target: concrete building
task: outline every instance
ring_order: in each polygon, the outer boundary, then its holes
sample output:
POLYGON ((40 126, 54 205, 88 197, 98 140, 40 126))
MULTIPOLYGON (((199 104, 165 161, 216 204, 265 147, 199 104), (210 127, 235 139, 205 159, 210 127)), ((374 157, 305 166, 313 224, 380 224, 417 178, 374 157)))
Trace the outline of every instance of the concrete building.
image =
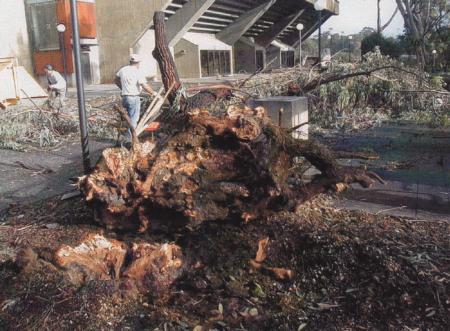
POLYGON ((144 64, 144 68, 148 76, 156 75, 157 71, 157 66, 151 55, 154 45, 154 34, 150 33, 149 29, 152 25, 152 20, 154 12, 164 10, 170 5, 171 0, 96 0, 96 10, 98 34, 98 38, 100 49, 100 61, 101 83, 109 83, 113 82, 115 74, 121 66, 126 66, 130 52, 140 53, 144 55, 145 60, 144 64))
MULTIPOLYGON (((188 78, 195 78, 230 74, 242 72, 252 73, 266 65, 267 49, 276 39, 285 45, 283 49, 296 43, 298 35, 295 25, 301 22, 305 25, 304 39, 308 38, 319 26, 318 14, 313 7, 315 0, 114 0, 95 0, 95 9, 97 24, 97 37, 100 55, 100 74, 102 83, 111 83, 118 68, 126 64, 129 53, 139 53, 144 60, 142 66, 145 73, 149 78, 158 76, 158 66, 152 55, 155 43, 152 19, 155 11, 164 11, 166 15, 166 34, 181 77, 188 78)), ((337 0, 326 0, 326 8, 322 14, 321 25, 330 17, 338 13, 339 4, 337 0)), ((282 55, 291 56, 280 51, 279 58, 275 63, 283 63, 282 55)))
MULTIPOLYGON (((313 9, 316 0, 172 0, 170 1, 161 1, 150 10, 152 16, 155 10, 163 10, 166 14, 166 33, 169 44, 173 49, 175 60, 181 77, 197 78, 244 72, 251 73, 262 68, 272 60, 271 67, 278 68, 294 65, 294 47, 298 42, 298 32, 295 27, 299 22, 305 26, 302 38, 306 39, 322 24, 330 17, 339 13, 339 2, 335 0, 326 0, 326 7, 323 11, 319 23, 319 13, 313 9), (229 50, 231 56, 230 67, 228 67, 229 50)), ((159 75, 157 65, 151 55, 154 45, 154 36, 151 19, 147 18, 147 30, 138 35, 130 50, 138 53, 145 59, 144 66, 147 76, 152 77, 159 75)), ((101 16, 99 6, 97 6, 97 17, 101 16)), ((143 19, 140 26, 145 26, 145 18, 139 17, 143 19)), ((98 4, 108 0, 96 0, 98 4)))
POLYGON ((210 34, 202 34, 186 32, 183 37, 174 47, 174 59, 181 78, 220 76, 229 75, 233 74, 233 60, 232 51, 233 47, 220 41, 210 34))
POLYGON ((234 45, 235 71, 237 73, 253 73, 264 68, 267 62, 266 59, 266 48, 255 43, 253 38, 241 37, 234 45))
POLYGON ((19 64, 25 67, 28 71, 32 72, 33 65, 32 62, 31 50, 29 42, 24 2, 20 1, 0 0, 0 38, 2 45, 0 48, 0 58, 6 58, 11 57, 19 59, 19 64))
POLYGON ((295 61, 295 53, 294 48, 277 40, 273 40, 266 50, 267 67, 273 69, 294 67, 295 61))
MULTIPOLYGON (((139 53, 144 59, 142 68, 148 77, 158 77, 157 64, 152 55, 155 42, 152 20, 155 11, 164 11, 166 15, 166 35, 181 77, 197 78, 245 72, 250 73, 262 68, 271 60, 273 68, 293 65, 292 48, 298 41, 298 32, 294 27, 301 22, 304 26, 303 39, 307 38, 332 15, 338 14, 339 2, 335 0, 327 0, 319 22, 319 14, 314 9, 314 0, 88 0, 77 0, 78 6, 82 51, 83 73, 87 84, 111 83, 118 69, 127 64, 129 53, 139 53)), ((0 56, 14 56, 37 75, 42 75, 42 65, 50 63, 63 73, 65 63, 69 81, 73 72, 73 63, 69 0, 0 0, 0 17, 5 16, 0 22, 2 29, 2 41, 6 40, 7 48, 0 50, 0 56), (63 23, 67 30, 59 36, 56 27, 58 23, 63 23), (14 18, 14 24, 7 20, 12 14, 14 18)))
MULTIPOLYGON (((0 0, 0 40, 5 47, 0 48, 0 58, 13 57, 17 59, 19 64, 25 67, 27 71, 42 79, 44 74, 43 68, 45 64, 51 64, 59 71, 66 74, 69 84, 74 81, 74 70, 72 46, 72 29, 70 17, 70 5, 69 0, 0 0), (57 24, 62 24, 66 30, 61 34, 57 31, 57 24)), ((97 37, 97 27, 94 0, 77 0, 79 19, 82 55, 82 71, 87 84, 95 84, 100 83, 99 47, 97 37)))

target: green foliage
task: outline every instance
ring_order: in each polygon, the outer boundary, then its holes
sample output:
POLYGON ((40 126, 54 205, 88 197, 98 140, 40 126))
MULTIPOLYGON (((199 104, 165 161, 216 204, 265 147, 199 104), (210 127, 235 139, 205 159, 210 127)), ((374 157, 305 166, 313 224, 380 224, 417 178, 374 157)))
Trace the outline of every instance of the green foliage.
POLYGON ((442 76, 436 76, 438 75, 434 76, 433 76, 430 81, 431 85, 435 88, 439 88, 438 89, 442 88, 444 84, 444 80, 442 76))
MULTIPOLYGON (((413 68, 404 67, 395 60, 377 53, 366 53, 364 62, 357 64, 334 64, 330 72, 344 74, 348 72, 361 71, 379 67, 391 65, 406 70, 387 69, 377 72, 369 77, 359 76, 323 85, 317 90, 313 92, 314 97, 310 97, 310 122, 324 128, 351 129, 361 129, 379 124, 383 121, 401 119, 413 121, 420 124, 426 124, 434 127, 441 126, 448 126, 450 121, 450 111, 448 101, 448 95, 433 92, 433 90, 442 90, 441 84, 442 80, 436 77, 425 76, 423 86, 419 89, 419 79, 413 68)), ((300 79, 301 84, 305 84, 305 76, 300 79)))
MULTIPOLYGON (((425 42, 425 47, 427 54, 427 71, 435 71, 444 72, 449 70, 450 64, 450 27, 446 26, 432 32, 425 42), (437 50, 436 58, 433 59, 432 50, 437 50), (435 67, 433 66, 433 62, 435 62, 435 67)), ((415 49, 416 41, 407 34, 405 34, 398 37, 397 44, 403 54, 415 54, 416 50, 415 49)))
POLYGON ((361 52, 363 55, 374 50, 376 46, 379 46, 382 54, 395 58, 399 57, 401 53, 401 50, 399 46, 393 38, 386 38, 377 33, 373 33, 363 39, 361 43, 361 52))

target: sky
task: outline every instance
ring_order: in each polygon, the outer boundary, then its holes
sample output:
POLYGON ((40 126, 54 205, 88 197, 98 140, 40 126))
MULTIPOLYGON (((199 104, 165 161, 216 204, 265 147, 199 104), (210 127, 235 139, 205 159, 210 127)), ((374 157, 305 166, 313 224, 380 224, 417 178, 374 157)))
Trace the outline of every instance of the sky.
MULTIPOLYGON (((340 14, 337 16, 332 16, 324 25, 323 31, 333 28, 333 32, 337 33, 352 34, 360 32, 366 26, 376 29, 377 23, 377 11, 376 0, 340 0, 340 14)), ((385 36, 395 36, 401 34, 403 31, 403 19, 399 11, 391 24, 383 32, 385 36)), ((395 0, 381 0, 381 21, 382 25, 385 24, 392 14, 396 7, 395 0)))

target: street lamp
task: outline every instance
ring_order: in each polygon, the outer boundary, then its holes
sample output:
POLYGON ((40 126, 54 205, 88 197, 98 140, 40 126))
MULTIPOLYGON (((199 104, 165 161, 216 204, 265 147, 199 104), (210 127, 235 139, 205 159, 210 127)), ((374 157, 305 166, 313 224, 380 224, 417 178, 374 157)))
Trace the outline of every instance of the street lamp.
POLYGON ((332 54, 332 49, 333 43, 332 45, 333 40, 332 38, 331 31, 329 37, 328 35, 330 50, 330 57, 332 54))
POLYGON ((436 60, 437 52, 434 48, 432 51, 433 59, 433 72, 436 72, 436 60))
POLYGON ((296 28, 299 32, 299 66, 301 69, 302 65, 302 30, 304 29, 304 25, 300 23, 296 25, 296 28))
POLYGON ((80 39, 78 15, 77 3, 76 0, 70 0, 71 25, 72 29, 73 50, 75 69, 75 73, 77 89, 78 106, 81 138, 81 143, 84 171, 86 175, 91 171, 90 160, 89 146, 88 133, 87 118, 85 106, 84 84, 83 83, 81 65, 81 52, 80 39))
POLYGON ((351 47, 350 49, 351 43, 350 45, 352 38, 353 40, 353 36, 350 35, 348 38, 348 51, 349 57, 348 55, 349 63, 351 62, 351 47))
POLYGON ((66 26, 63 24, 61 23, 56 26, 59 36, 59 40, 60 46, 62 53, 62 60, 64 73, 64 77, 67 83, 67 70, 66 55, 66 51, 64 39, 64 33, 66 30, 66 26))
POLYGON ((325 1, 323 0, 319 0, 314 3, 314 9, 319 12, 319 32, 318 39, 319 57, 319 64, 321 64, 321 34, 322 16, 322 11, 325 7, 325 1))

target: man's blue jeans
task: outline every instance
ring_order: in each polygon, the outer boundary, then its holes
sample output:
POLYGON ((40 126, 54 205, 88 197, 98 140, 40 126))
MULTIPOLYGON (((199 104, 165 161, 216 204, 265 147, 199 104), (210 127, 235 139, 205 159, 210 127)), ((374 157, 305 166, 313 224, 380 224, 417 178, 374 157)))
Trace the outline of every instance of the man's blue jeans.
MULTIPOLYGON (((140 115, 140 97, 138 96, 123 96, 122 103, 123 107, 126 109, 131 120, 131 122, 134 128, 136 128, 140 115)), ((132 131, 128 130, 126 135, 125 135, 127 138, 131 138, 131 132, 132 131)))

